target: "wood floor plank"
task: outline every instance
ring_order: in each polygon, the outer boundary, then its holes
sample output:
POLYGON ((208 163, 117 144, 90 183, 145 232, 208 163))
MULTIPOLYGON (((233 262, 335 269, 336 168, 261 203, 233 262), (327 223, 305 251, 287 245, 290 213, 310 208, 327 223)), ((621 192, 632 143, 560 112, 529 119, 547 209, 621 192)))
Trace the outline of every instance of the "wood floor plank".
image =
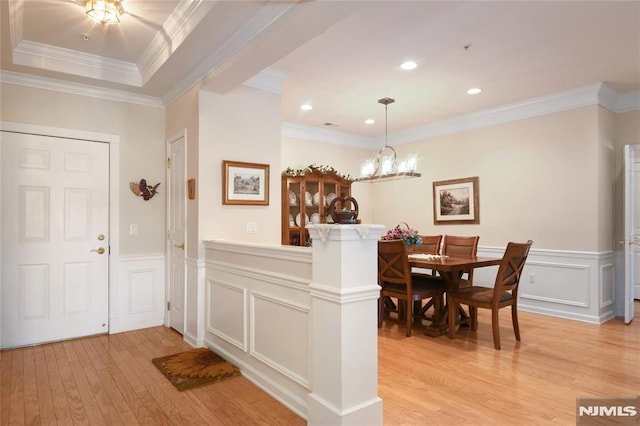
POLYGON ((9 411, 9 424, 24 424, 24 349, 16 349, 13 355, 11 370, 12 373, 11 378, 10 394, 9 411))
POLYGON ((37 424, 41 423, 40 413, 38 401, 38 394, 36 374, 34 354, 34 350, 32 346, 24 349, 24 418, 25 424, 37 424))
MULTIPOLYGON (((53 348, 60 372, 60 376, 69 407, 70 413, 74 424, 103 424, 102 420, 99 415, 99 411, 97 405, 85 386, 83 386, 79 389, 75 377, 83 374, 80 369, 71 367, 64 348, 63 343, 54 343, 53 348)), ((78 360, 74 360, 74 363, 78 360)))
POLYGON ((37 387, 37 399, 40 416, 40 420, 42 424, 55 424, 55 412, 53 404, 53 399, 51 393, 51 385, 49 381, 49 376, 43 346, 37 346, 33 348, 34 358, 34 364, 37 387))
POLYGON ((0 351, 0 426, 7 426, 9 423, 10 401, 11 391, 12 360, 14 351, 0 351))
POLYGON ((56 420, 59 422, 63 422, 71 418, 71 412, 69 407, 63 382, 54 349, 54 344, 42 345, 47 367, 48 375, 56 420))

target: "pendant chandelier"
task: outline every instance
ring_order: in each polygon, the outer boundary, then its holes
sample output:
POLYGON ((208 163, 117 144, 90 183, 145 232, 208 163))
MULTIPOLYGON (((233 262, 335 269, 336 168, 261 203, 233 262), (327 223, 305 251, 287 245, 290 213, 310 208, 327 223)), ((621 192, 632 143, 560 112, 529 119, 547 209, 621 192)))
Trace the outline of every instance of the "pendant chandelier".
POLYGON ((125 14, 120 0, 85 0, 85 13, 96 22, 106 24, 118 23, 120 20, 120 15, 125 14))
POLYGON ((378 151, 374 157, 368 160, 362 165, 361 176, 354 181, 357 182, 368 182, 373 183, 417 177, 422 175, 416 171, 417 165, 417 159, 415 155, 411 155, 398 163, 395 149, 388 145, 388 130, 387 107, 396 100, 386 97, 378 100, 378 103, 385 105, 385 145, 378 151))

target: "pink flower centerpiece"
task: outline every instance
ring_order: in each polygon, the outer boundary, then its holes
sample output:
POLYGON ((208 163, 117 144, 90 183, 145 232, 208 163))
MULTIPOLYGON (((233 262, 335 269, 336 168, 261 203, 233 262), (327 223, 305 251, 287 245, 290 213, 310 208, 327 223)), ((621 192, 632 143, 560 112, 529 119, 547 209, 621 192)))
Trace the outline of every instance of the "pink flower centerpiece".
POLYGON ((388 230, 386 234, 381 237, 382 240, 391 240, 400 239, 404 240, 407 246, 414 245, 418 246, 422 244, 422 240, 419 235, 419 231, 410 227, 406 223, 402 222, 395 227, 394 229, 388 230), (404 224, 404 228, 400 225, 404 224))

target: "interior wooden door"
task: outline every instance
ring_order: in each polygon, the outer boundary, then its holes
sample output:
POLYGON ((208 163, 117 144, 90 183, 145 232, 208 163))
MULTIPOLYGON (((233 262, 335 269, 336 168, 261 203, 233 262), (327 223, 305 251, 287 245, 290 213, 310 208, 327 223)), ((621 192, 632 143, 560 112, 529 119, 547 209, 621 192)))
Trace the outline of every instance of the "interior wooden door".
POLYGON ((0 132, 2 170, 0 195, 2 199, 1 240, 2 277, 0 282, 2 302, 0 345, 4 348, 34 344, 108 332, 109 198, 109 146, 105 143, 82 141, 53 137, 5 132, 0 132))
POLYGON ((185 290, 186 258, 185 254, 186 234, 186 190, 185 153, 185 138, 183 134, 169 142, 169 158, 170 164, 168 176, 169 184, 168 214, 169 230, 168 237, 169 275, 169 289, 168 293, 169 305, 169 326, 184 335, 185 309, 185 290))

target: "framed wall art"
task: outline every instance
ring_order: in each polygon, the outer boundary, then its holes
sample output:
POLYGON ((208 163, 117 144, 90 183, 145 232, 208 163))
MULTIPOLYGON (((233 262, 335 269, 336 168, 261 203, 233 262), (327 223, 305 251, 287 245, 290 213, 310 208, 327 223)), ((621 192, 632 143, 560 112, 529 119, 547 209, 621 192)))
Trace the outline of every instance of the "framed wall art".
POLYGON ((438 225, 443 224, 479 224, 479 177, 465 178, 433 182, 434 224, 438 225))
POLYGON ((253 163, 239 162, 223 160, 222 174, 223 190, 223 204, 228 205, 269 205, 269 165, 253 163))

